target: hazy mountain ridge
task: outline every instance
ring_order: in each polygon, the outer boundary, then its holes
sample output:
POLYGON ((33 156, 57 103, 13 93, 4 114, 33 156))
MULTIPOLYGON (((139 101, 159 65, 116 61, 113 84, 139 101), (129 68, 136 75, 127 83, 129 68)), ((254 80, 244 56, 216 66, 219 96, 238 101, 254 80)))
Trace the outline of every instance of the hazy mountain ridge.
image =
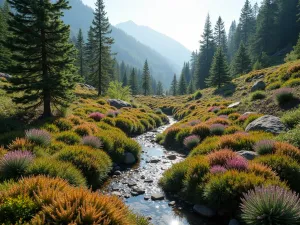
POLYGON ((171 61, 172 63, 181 68, 184 62, 190 60, 191 52, 179 42, 171 38, 166 35, 156 31, 149 27, 145 26, 141 26, 136 24, 132 21, 128 21, 123 23, 117 24, 116 27, 121 29, 138 40, 142 43, 149 46, 171 61))

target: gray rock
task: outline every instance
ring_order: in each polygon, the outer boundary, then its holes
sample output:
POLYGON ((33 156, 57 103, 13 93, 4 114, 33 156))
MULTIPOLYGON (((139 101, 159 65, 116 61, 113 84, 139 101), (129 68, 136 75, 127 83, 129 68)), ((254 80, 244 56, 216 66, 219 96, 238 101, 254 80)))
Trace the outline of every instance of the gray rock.
POLYGON ((155 201, 158 200, 164 200, 165 196, 164 198, 164 194, 160 193, 155 193, 151 195, 151 199, 155 201))
POLYGON ((144 200, 149 200, 150 198, 150 196, 144 196, 144 200))
POLYGON ((257 114, 254 112, 244 112, 246 113, 242 114, 242 116, 248 116, 246 115, 257 114))
POLYGON ((0 77, 2 77, 8 79, 12 77, 11 75, 3 73, 0 73, 0 77))
POLYGON ((124 163, 127 164, 133 164, 137 161, 136 160, 133 154, 129 152, 126 152, 124 158, 124 163))
POLYGON ((153 180, 151 179, 147 179, 143 181, 146 183, 153 183, 153 180))
POLYGON ((200 215, 203 216, 207 217, 211 218, 209 217, 214 217, 216 215, 216 211, 212 210, 213 209, 206 207, 208 206, 200 205, 194 205, 193 209, 194 211, 195 212, 200 215))
POLYGON ((112 106, 117 108, 118 109, 126 107, 131 107, 133 106, 129 103, 125 101, 117 99, 110 99, 106 101, 112 106))
POLYGON ((166 157, 170 160, 175 160, 177 158, 176 155, 169 155, 166 157))
POLYGON ((133 181, 129 181, 128 184, 129 187, 132 187, 137 185, 137 183, 133 181))
POLYGON ((161 161, 161 160, 157 158, 153 158, 148 161, 151 163, 157 163, 161 161))
POLYGON ((132 191, 131 194, 132 196, 136 196, 141 195, 139 193, 132 191))
POLYGON ((281 122, 279 117, 277 117, 270 115, 265 115, 255 120, 248 125, 245 130, 246 132, 253 131, 261 131, 270 132, 276 134, 278 134, 284 132, 286 129, 285 125, 281 122))
POLYGON ((256 83, 252 86, 251 91, 252 92, 254 92, 260 90, 265 90, 266 86, 265 82, 261 81, 256 81, 258 82, 254 82, 256 83))
POLYGON ((170 206, 175 206, 176 202, 174 201, 172 201, 167 204, 170 206))
POLYGON ((117 186, 113 186, 112 189, 114 191, 119 191, 120 189, 121 188, 117 186))
POLYGON ((145 192, 145 190, 141 188, 137 187, 134 187, 132 190, 140 195, 140 194, 144 194, 145 192))
POLYGON ((228 225, 239 225, 239 222, 235 219, 231 219, 228 225))
POLYGON ((252 160, 256 158, 258 155, 256 152, 250 151, 241 151, 237 152, 237 153, 248 160, 252 160))
POLYGON ((227 107, 230 108, 235 108, 240 105, 241 102, 236 102, 231 104, 227 107))

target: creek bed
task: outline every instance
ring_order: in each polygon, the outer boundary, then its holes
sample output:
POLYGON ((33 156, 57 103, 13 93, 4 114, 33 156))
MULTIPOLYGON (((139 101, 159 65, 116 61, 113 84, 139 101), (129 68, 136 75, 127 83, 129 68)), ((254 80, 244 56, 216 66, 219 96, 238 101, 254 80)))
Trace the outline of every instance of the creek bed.
POLYGON ((154 142, 157 134, 161 133, 176 122, 172 117, 169 117, 170 123, 161 127, 134 138, 142 147, 141 161, 132 168, 120 168, 120 174, 112 177, 106 185, 104 191, 107 193, 114 194, 120 196, 128 206, 136 212, 149 218, 154 225, 215 225, 209 222, 195 214, 192 209, 193 205, 176 199, 176 196, 167 196, 158 185, 158 181, 162 176, 163 172, 172 166, 172 164, 183 161, 186 156, 174 151, 168 151, 162 146, 154 142), (152 200, 150 196, 154 197, 163 198, 163 200, 152 200), (151 196, 156 194, 158 196, 151 196))

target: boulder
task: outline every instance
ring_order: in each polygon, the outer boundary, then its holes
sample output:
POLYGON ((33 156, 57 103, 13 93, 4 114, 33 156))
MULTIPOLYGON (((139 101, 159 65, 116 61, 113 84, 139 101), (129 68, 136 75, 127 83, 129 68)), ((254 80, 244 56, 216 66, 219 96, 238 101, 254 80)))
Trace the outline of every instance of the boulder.
POLYGON ((171 154, 173 155, 169 155, 166 157, 170 160, 175 160, 177 158, 176 155, 175 155, 171 154))
POLYGON ((237 153, 248 160, 252 160, 256 158, 258 155, 256 152, 250 151, 241 151, 237 152, 237 153))
POLYGON ((151 199, 155 201, 158 200, 164 200, 164 194, 160 193, 155 193, 151 195, 151 199))
POLYGON ((251 89, 251 92, 254 92, 260 90, 265 90, 266 86, 265 82, 261 81, 256 81, 258 82, 255 82, 251 89))
POLYGON ((194 205, 193 209, 194 211, 195 212, 200 215, 203 216, 208 217, 210 218, 215 216, 216 215, 216 211, 212 210, 213 209, 206 207, 208 206, 200 205, 194 205))
POLYGON ((242 116, 247 116, 253 114, 257 114, 254 112, 244 112, 246 113, 242 114, 242 116))
POLYGON ((278 134, 284 132, 286 129, 285 125, 281 122, 279 117, 277 117, 270 115, 265 115, 255 120, 248 125, 245 130, 246 132, 253 131, 261 131, 270 132, 274 134, 278 134))
POLYGON ((137 161, 136 160, 133 154, 129 152, 127 152, 125 153, 124 162, 126 164, 133 164, 137 161))
POLYGON ((131 107, 133 106, 129 103, 125 101, 117 99, 110 99, 106 101, 112 106, 118 109, 120 109, 126 107, 131 107))
POLYGON ((236 102, 231 104, 227 107, 230 108, 235 108, 240 105, 241 102, 236 102))

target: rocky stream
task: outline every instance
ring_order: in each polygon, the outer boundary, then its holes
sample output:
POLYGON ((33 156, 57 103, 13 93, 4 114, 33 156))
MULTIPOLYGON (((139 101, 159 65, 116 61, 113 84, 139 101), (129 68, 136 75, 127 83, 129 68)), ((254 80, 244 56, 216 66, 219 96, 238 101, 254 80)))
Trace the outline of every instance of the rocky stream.
POLYGON ((175 195, 164 193, 157 183, 162 176, 163 172, 172 166, 172 164, 182 161, 186 156, 177 152, 168 150, 155 142, 156 135, 162 132, 176 122, 172 117, 169 117, 170 123, 154 130, 134 138, 142 147, 142 153, 140 162, 134 167, 127 167, 119 166, 115 167, 113 176, 107 183, 105 190, 105 192, 116 195, 124 199, 124 201, 131 209, 140 214, 145 216, 155 225, 215 225, 215 224, 207 221, 193 212, 193 205, 187 202, 181 200, 175 195))

